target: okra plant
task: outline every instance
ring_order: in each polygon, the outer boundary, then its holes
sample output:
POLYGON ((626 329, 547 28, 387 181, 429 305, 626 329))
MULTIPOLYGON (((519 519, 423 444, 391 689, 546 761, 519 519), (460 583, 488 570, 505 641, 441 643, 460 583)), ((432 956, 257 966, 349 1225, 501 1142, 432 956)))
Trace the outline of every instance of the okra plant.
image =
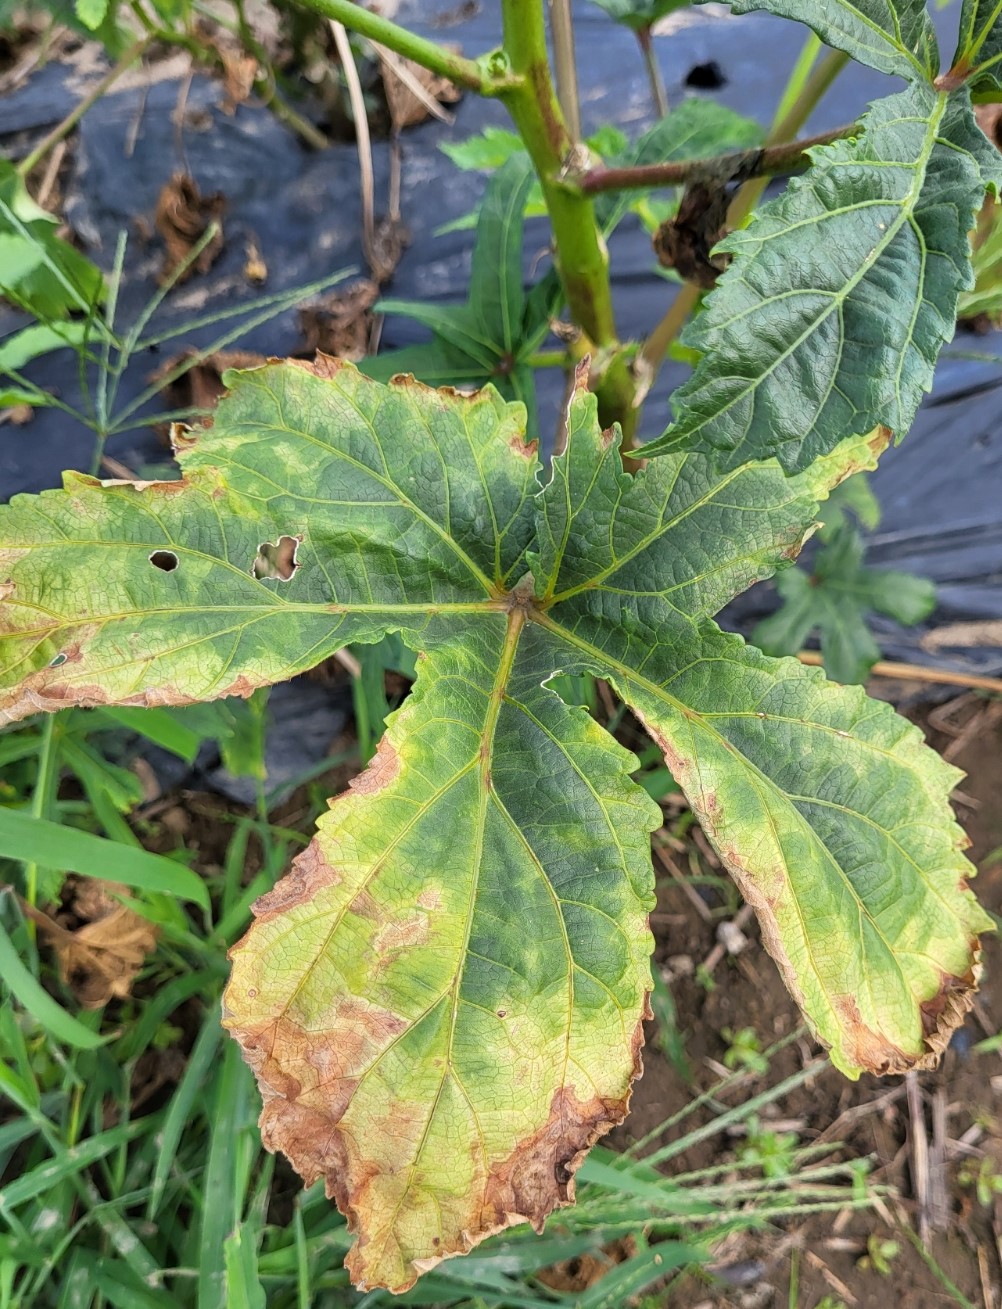
MULTIPOLYGON (((573 1198, 574 1173, 592 1143, 626 1113, 649 1012, 654 804, 631 778, 637 760, 552 685, 558 673, 603 677, 649 730, 722 860, 759 917, 764 941, 815 1034, 844 1074, 898 1073, 934 1062, 971 1003, 987 917, 966 886, 972 870, 947 799, 958 777, 890 707, 793 660, 767 657, 712 621, 731 597, 792 561, 816 526, 819 501, 906 433, 970 277, 969 233, 987 191, 998 191, 1002 161, 976 125, 971 101, 1000 93, 1002 4, 964 0, 958 51, 942 75, 930 18, 917 0, 739 0, 809 23, 827 45, 906 83, 825 146, 780 143, 742 157, 742 174, 804 170, 713 252, 729 264, 686 337, 700 359, 674 399, 674 420, 637 472, 623 467, 645 374, 614 330, 605 247, 593 197, 604 189, 686 179, 656 163, 611 175, 575 149, 550 79, 541 0, 503 0, 504 49, 471 61, 343 0, 310 0, 311 7, 507 106, 537 172, 552 223, 554 260, 582 354, 565 418, 566 442, 546 468, 526 432, 526 409, 489 386, 469 395, 400 377, 384 383, 328 357, 236 373, 210 427, 175 432, 179 480, 122 483, 67 473, 63 490, 16 498, 0 516, 0 721, 80 705, 170 705, 242 694, 303 672, 340 648, 398 633, 417 654, 418 679, 368 767, 320 822, 315 840, 255 910, 256 922, 235 949, 223 1018, 259 1078, 264 1143, 285 1153, 308 1182, 321 1178, 359 1236, 347 1262, 356 1284, 403 1290, 435 1263, 518 1221, 536 1224, 573 1198)), ((733 158, 689 166, 687 180, 735 177, 733 158)), ((523 302, 467 305, 468 333, 489 313, 523 313, 523 302)))

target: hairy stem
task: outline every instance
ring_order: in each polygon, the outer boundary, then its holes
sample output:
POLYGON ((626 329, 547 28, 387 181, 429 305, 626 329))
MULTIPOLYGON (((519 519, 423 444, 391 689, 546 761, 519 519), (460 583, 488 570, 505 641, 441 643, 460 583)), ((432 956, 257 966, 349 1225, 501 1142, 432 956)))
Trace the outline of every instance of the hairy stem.
POLYGON ((150 42, 149 36, 143 36, 131 45, 116 63, 94 86, 91 90, 74 108, 17 166, 17 174, 23 179, 27 177, 35 166, 43 159, 54 146, 67 137, 88 110, 143 54, 150 42))
POLYGON ((859 129, 855 122, 814 136, 770 145, 759 150, 741 151, 715 157, 630 167, 597 167, 586 172, 577 183, 584 194, 591 195, 612 191, 683 185, 697 178, 711 176, 722 177, 743 171, 755 179, 766 179, 771 175, 793 173, 807 167, 809 160, 805 153, 808 148, 846 137, 859 129))
POLYGON ((666 90, 660 67, 654 49, 652 35, 650 27, 641 27, 636 30, 636 36, 645 64, 657 117, 661 119, 667 115, 669 109, 666 90))
POLYGON ((349 29, 440 75, 465 88, 485 96, 492 96, 499 93, 504 80, 493 77, 485 62, 468 59, 407 30, 350 0, 296 0, 300 5, 326 18, 340 22, 349 29))
POLYGON ((555 262, 574 321, 595 346, 599 376, 595 385, 602 423, 619 422, 623 428, 625 448, 631 445, 637 417, 632 403, 633 377, 619 348, 612 303, 607 250, 597 223, 592 200, 567 184, 564 174, 574 146, 554 90, 547 55, 542 0, 502 0, 504 48, 517 80, 501 94, 539 176, 553 231, 555 262))

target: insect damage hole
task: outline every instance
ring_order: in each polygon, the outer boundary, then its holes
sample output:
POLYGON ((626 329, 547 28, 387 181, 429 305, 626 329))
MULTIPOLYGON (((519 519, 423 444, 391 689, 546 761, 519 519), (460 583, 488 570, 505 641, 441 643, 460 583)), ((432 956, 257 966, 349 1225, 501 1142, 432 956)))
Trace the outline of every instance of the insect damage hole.
POLYGON ((259 580, 270 579, 282 581, 290 581, 299 565, 296 554, 303 537, 282 535, 276 544, 265 542, 260 544, 251 569, 253 576, 259 580))
POLYGON ((155 567, 165 572, 173 572, 178 566, 179 560, 177 555, 173 551, 165 550, 155 550, 150 554, 149 559, 150 563, 155 567))

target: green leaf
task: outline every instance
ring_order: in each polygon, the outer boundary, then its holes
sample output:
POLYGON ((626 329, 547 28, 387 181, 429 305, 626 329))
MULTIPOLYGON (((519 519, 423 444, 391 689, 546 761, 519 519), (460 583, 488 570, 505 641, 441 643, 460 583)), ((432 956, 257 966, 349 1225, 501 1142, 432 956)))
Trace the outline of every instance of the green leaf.
POLYGON ((653 905, 648 833, 661 819, 656 806, 625 777, 635 762, 582 711, 568 709, 539 683, 552 669, 524 656, 515 667, 525 616, 518 610, 448 623, 425 630, 418 681, 404 708, 394 715, 375 761, 321 823, 317 840, 275 892, 256 904, 257 924, 232 954, 234 969, 226 997, 228 1020, 265 1087, 264 1141, 292 1156, 308 1181, 323 1177, 351 1222, 367 1233, 347 1262, 357 1284, 405 1289, 420 1271, 520 1215, 536 1222, 574 1194, 570 1176, 582 1151, 624 1114, 638 1061, 649 981, 647 912, 653 905))
POLYGON ((966 79, 972 90, 1002 90, 1002 4, 997 0, 964 0, 961 12, 958 46, 954 55, 951 74, 966 79))
POLYGON ((493 126, 487 126, 482 131, 460 142, 440 142, 439 147, 457 167, 465 171, 494 171, 507 162, 513 155, 524 152, 524 145, 517 133, 493 126))
POLYGON ((371 376, 386 379, 409 368, 422 382, 481 386, 492 380, 506 397, 526 399, 524 379, 520 388, 515 378, 518 362, 534 350, 548 329, 549 313, 540 314, 536 299, 527 300, 522 283, 522 236, 525 206, 536 176, 526 153, 511 155, 491 180, 479 213, 467 303, 445 306, 411 301, 385 300, 378 306, 383 312, 404 314, 431 328, 434 342, 364 361, 361 367, 371 376))
POLYGON ((935 606, 936 591, 932 581, 902 572, 864 567, 865 542, 859 532, 849 524, 842 524, 816 556, 811 571, 797 567, 780 574, 775 584, 783 602, 778 611, 758 624, 753 634, 754 643, 768 654, 796 654, 813 631, 819 629, 826 673, 837 682, 862 684, 881 654, 867 623, 869 613, 882 613, 907 626, 926 619, 935 606))
MULTIPOLYGON (((593 420, 572 425, 567 453, 557 460, 544 499, 537 589, 552 600, 539 622, 562 651, 561 670, 606 676, 647 726, 720 856, 760 918, 764 940, 813 1029, 845 1073, 898 1071, 936 1058, 969 1002, 978 967, 972 941, 989 923, 963 881, 974 872, 960 852, 966 842, 945 801, 960 775, 923 747, 919 731, 856 688, 838 688, 794 660, 771 660, 703 618, 764 567, 768 552, 748 557, 740 546, 756 538, 737 513, 765 515, 777 548, 784 542, 779 525, 803 520, 793 493, 825 493, 818 465, 794 480, 782 515, 763 483, 769 466, 738 469, 715 482, 698 455, 675 454, 628 479, 608 443, 597 474, 598 442, 593 420), (609 544, 586 559, 572 546, 585 529, 568 530, 568 506, 580 506, 590 540, 609 544)), ((850 443, 843 458, 859 463, 850 443)))
MULTIPOLYGON (((692 96, 683 100, 633 144, 609 160, 610 166, 644 166, 657 163, 709 158, 718 154, 752 148, 761 144, 764 132, 759 124, 712 100, 692 96)), ((607 235, 616 226, 628 210, 638 208, 641 198, 650 193, 633 191, 616 195, 601 195, 596 202, 597 211, 607 235)))
POLYGON ((939 57, 934 28, 924 0, 827 0, 823 3, 806 3, 802 0, 731 0, 732 12, 739 14, 762 10, 807 24, 828 45, 849 54, 851 58, 874 69, 912 81, 918 78, 930 83, 939 73, 939 57))
POLYGON ((0 288, 5 296, 45 321, 63 318, 72 310, 87 310, 103 297, 104 281, 99 269, 70 245, 57 236, 58 220, 41 209, 30 197, 13 164, 0 160, 0 288))
POLYGON ((83 322, 70 322, 54 326, 40 323, 24 328, 0 341, 0 372, 20 369, 27 363, 41 356, 63 348, 78 348, 87 341, 89 325, 83 322))
MULTIPOLYGON (((246 691, 313 665, 344 643, 373 643, 394 631, 417 656, 417 680, 368 768, 320 822, 317 838, 256 910, 256 923, 235 949, 223 1020, 242 1045, 262 1087, 264 1143, 285 1151, 309 1182, 322 1177, 360 1238, 347 1259, 357 1284, 403 1289, 439 1261, 520 1220, 541 1226, 550 1210, 573 1199, 573 1175, 593 1140, 625 1113, 648 1008, 652 874, 648 835, 660 811, 629 775, 638 761, 554 689, 594 672, 610 679, 647 723, 726 863, 762 917, 766 939, 816 1031, 846 1071, 899 1069, 928 1061, 970 1004, 983 916, 962 883, 968 871, 944 797, 955 777, 893 712, 794 664, 769 660, 716 630, 708 617, 740 590, 786 563, 814 528, 817 502, 843 477, 873 464, 887 433, 848 439, 795 478, 773 461, 719 473, 704 452, 670 454, 631 479, 622 471, 616 432, 601 434, 582 378, 568 410, 569 443, 545 488, 520 406, 402 383, 383 387, 344 363, 234 373, 210 429, 180 438, 180 482, 124 485, 70 477, 65 491, 19 498, 0 514, 0 703, 11 717, 70 703, 162 704, 246 691)), ((216 1242, 204 1265, 207 1297, 226 1271, 216 1242)))
POLYGON ((91 31, 96 31, 101 25, 107 14, 109 6, 109 0, 74 0, 75 13, 82 24, 91 31))
POLYGON ((40 862, 46 866, 104 879, 139 889, 169 894, 209 909, 209 898, 203 881, 185 866, 163 856, 134 848, 8 808, 0 807, 0 854, 12 859, 40 862))
POLYGON ((591 0, 615 21, 632 29, 648 29, 659 20, 679 8, 687 7, 691 0, 591 0))
POLYGON ((899 440, 908 430, 922 396, 929 388, 938 351, 953 335, 958 293, 971 285, 969 231, 985 195, 982 167, 999 160, 976 124, 965 96, 947 98, 922 84, 871 105, 861 136, 811 151, 812 167, 719 246, 734 258, 683 341, 704 354, 694 373, 672 398, 677 421, 646 453, 659 453, 675 444, 716 447, 723 467, 733 468, 749 459, 776 455, 788 470, 798 470, 848 436, 886 425, 899 440))

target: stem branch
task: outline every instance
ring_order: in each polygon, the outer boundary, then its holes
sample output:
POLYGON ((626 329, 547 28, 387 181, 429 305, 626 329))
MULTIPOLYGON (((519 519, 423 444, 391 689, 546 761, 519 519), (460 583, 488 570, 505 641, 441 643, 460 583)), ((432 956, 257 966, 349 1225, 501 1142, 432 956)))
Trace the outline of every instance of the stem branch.
POLYGON ((577 183, 586 196, 611 191, 682 185, 699 176, 731 176, 742 171, 751 178, 764 179, 772 175, 796 172, 808 166, 807 149, 843 138, 858 130, 857 124, 851 123, 808 138, 769 145, 757 151, 741 151, 710 158, 625 167, 597 167, 586 172, 577 183), (757 153, 758 159, 749 166, 749 162, 757 153))
POLYGON ((407 30, 350 0, 296 0, 301 6, 342 24, 349 29, 381 45, 462 87, 485 96, 497 95, 508 80, 493 76, 485 63, 466 58, 407 30))
POLYGON ((132 65, 143 54, 150 42, 150 36, 143 36, 131 45, 116 63, 94 86, 91 90, 74 108, 17 166, 17 174, 23 181, 54 146, 69 135, 83 116, 132 65))
POLYGON ((660 120, 666 116, 669 109, 664 81, 654 48, 652 35, 650 27, 641 27, 636 30, 636 36, 645 64, 657 117, 660 120))

